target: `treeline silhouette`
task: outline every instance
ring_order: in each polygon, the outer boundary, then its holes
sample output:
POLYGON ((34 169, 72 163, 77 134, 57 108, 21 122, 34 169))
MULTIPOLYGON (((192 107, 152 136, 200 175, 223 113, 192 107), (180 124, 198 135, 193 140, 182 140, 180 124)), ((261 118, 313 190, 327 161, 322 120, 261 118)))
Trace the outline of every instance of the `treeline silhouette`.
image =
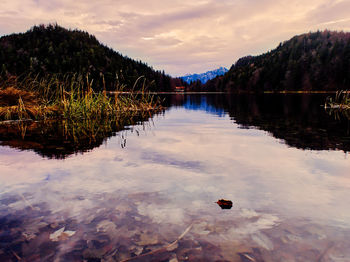
POLYGON ((350 85, 350 33, 329 31, 325 31, 305 34, 294 37, 288 41, 279 44, 277 48, 264 54, 257 56, 247 56, 240 59, 236 62, 224 76, 219 77, 207 82, 207 84, 201 87, 197 85, 192 86, 192 90, 219 91, 252 91, 256 92, 269 91, 300 90, 335 90, 348 89, 350 85))
POLYGON ((95 86, 101 88, 105 86, 107 90, 113 90, 115 86, 121 84, 126 85, 127 90, 133 88, 136 81, 140 76, 144 76, 135 87, 135 89, 141 89, 144 84, 144 80, 149 91, 168 91, 173 90, 175 86, 181 85, 182 80, 173 78, 161 71, 157 71, 143 62, 134 60, 125 56, 102 44, 92 35, 82 31, 76 30, 68 30, 56 24, 51 24, 47 25, 41 25, 32 27, 28 32, 8 35, 0 38, 0 69, 3 74, 7 74, 19 76, 28 74, 37 75, 44 77, 48 74, 89 74, 90 79, 95 79, 95 86))

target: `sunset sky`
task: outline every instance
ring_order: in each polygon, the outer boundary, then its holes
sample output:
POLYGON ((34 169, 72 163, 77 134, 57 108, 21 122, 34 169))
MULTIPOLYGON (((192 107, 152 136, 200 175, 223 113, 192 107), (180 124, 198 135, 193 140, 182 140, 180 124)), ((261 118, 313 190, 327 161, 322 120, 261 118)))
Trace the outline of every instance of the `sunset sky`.
POLYGON ((63 27, 83 30, 95 35, 101 42, 131 58, 144 61, 156 69, 164 70, 173 76, 178 76, 190 73, 199 73, 214 69, 221 66, 229 67, 239 58, 246 55, 256 55, 275 48, 278 44, 297 34, 324 29, 350 31, 350 0, 202 0, 183 1, 175 0, 101 0, 97 1, 75 0, 0 0, 0 35, 26 31, 35 24, 57 23, 63 27))

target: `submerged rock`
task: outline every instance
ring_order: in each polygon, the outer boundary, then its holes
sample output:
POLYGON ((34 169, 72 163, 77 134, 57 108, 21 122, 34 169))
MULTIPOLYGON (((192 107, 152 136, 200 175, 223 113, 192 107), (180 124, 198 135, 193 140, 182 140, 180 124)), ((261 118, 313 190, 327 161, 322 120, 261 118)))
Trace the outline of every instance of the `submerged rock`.
POLYGON ((140 236, 140 241, 137 242, 137 243, 139 246, 154 245, 158 243, 159 242, 158 237, 157 235, 148 233, 142 233, 140 236))

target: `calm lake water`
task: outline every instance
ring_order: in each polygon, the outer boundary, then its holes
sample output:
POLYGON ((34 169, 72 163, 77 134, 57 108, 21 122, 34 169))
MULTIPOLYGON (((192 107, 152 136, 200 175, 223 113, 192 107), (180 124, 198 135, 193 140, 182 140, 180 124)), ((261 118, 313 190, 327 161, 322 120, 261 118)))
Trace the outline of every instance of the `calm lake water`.
MULTIPOLYGON (((320 105, 324 104, 325 95, 298 94, 234 95, 178 95, 165 97, 166 110, 150 119, 119 131, 114 129, 93 146, 69 146, 69 150, 64 146, 70 142, 64 141, 57 147, 43 143, 39 135, 29 135, 30 141, 22 142, 17 138, 1 135, 0 150, 0 261, 130 261, 203 261, 350 261, 350 160, 347 153, 350 149, 350 121, 341 116, 328 115, 320 105), (233 209, 221 209, 215 202, 221 198, 233 200, 233 209)), ((54 140, 46 133, 47 140, 54 140)))

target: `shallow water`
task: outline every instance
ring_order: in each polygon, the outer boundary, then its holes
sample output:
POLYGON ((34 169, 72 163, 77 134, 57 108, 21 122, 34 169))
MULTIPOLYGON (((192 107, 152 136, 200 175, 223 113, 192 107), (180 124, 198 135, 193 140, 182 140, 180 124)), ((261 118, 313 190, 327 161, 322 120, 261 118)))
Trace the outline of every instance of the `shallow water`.
POLYGON ((61 159, 53 159, 27 148, 4 146, 0 148, 0 261, 7 261, 104 261, 122 261, 131 258, 136 261, 350 261, 350 196, 349 126, 348 119, 337 120, 327 114, 321 106, 324 95, 300 95, 228 96, 223 95, 191 96, 178 95, 166 98, 168 109, 148 122, 130 127, 105 140, 103 144, 87 152, 78 151, 61 159), (222 198, 233 200, 233 209, 221 209, 215 202, 222 198))

